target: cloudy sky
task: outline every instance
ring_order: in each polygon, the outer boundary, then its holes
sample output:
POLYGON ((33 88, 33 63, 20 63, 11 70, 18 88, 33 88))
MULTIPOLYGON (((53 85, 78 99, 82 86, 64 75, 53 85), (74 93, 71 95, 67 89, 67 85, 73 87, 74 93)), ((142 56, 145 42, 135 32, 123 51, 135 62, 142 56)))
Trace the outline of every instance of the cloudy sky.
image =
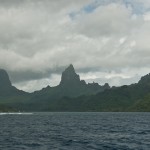
POLYGON ((61 73, 69 64, 73 64, 78 74, 88 82, 94 81, 103 84, 107 82, 111 85, 120 85, 133 83, 138 81, 142 75, 144 75, 150 72, 150 0, 0 0, 0 68, 6 69, 10 76, 12 83, 17 87, 26 91, 32 91, 40 89, 48 85, 53 86, 57 85, 60 81, 60 77, 61 73))

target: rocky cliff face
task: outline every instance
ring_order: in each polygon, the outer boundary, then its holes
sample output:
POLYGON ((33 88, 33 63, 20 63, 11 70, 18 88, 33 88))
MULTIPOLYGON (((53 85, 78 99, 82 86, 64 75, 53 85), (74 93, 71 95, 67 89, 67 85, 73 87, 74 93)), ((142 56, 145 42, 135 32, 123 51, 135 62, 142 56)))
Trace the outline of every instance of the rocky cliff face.
POLYGON ((12 86, 10 81, 9 78, 9 77, 6 71, 2 69, 0 69, 0 89, 6 89, 11 87, 12 86))
POLYGON ((23 95, 27 93, 25 92, 24 92, 20 90, 19 90, 13 86, 12 86, 11 82, 7 73, 4 69, 0 69, 0 96, 6 96, 19 95, 23 95))
POLYGON ((70 65, 66 68, 62 74, 61 81, 59 85, 60 88, 62 89, 63 93, 66 93, 66 96, 71 94, 72 92, 74 96, 75 95, 78 95, 76 96, 80 95, 93 94, 98 92, 103 91, 110 88, 108 84, 106 84, 103 86, 101 86, 97 83, 91 83, 85 84, 87 83, 83 80, 80 80, 80 76, 77 74, 76 73, 74 68, 72 64, 70 65), (68 91, 68 95, 67 93, 68 91))
POLYGON ((141 78, 139 82, 138 83, 138 84, 149 85, 150 85, 150 74, 148 74, 142 77, 141 78))
POLYGON ((63 86, 72 86, 77 85, 81 83, 80 80, 79 74, 78 76, 75 72, 75 70, 72 64, 67 68, 66 68, 64 72, 62 74, 60 85, 63 86))

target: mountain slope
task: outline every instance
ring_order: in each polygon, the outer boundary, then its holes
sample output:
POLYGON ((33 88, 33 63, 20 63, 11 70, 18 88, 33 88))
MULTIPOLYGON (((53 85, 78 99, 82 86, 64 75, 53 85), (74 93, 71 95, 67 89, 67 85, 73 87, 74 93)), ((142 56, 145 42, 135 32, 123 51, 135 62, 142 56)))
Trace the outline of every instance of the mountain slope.
POLYGON ((0 111, 16 111, 18 109, 19 111, 18 105, 20 105, 26 101, 26 99, 29 99, 30 95, 30 94, 23 91, 17 89, 16 87, 12 86, 11 82, 7 73, 4 69, 0 69, 0 111))
POLYGON ((131 105, 131 109, 130 107, 129 110, 139 112, 150 112, 150 94, 147 95, 142 99, 138 101, 132 106, 131 105))
POLYGON ((11 96, 22 95, 26 94, 26 92, 19 90, 15 87, 13 86, 12 85, 8 75, 6 71, 2 69, 0 69, 0 96, 6 97, 11 96))
POLYGON ((38 91, 34 92, 32 97, 30 101, 32 104, 36 102, 36 104, 40 103, 40 105, 43 105, 43 110, 45 106, 47 108, 48 105, 51 105, 52 101, 55 101, 62 98, 66 96, 71 98, 76 97, 83 95, 89 95, 96 94, 96 93, 104 91, 106 89, 110 89, 109 85, 107 84, 103 85, 105 86, 100 86, 100 85, 96 83, 86 84, 87 83, 83 80, 80 80, 80 78, 78 74, 76 74, 75 70, 72 64, 68 68, 66 68, 62 74, 60 83, 59 85, 55 87, 51 87, 49 86, 45 88, 40 91, 38 91), (45 105, 43 104, 44 102, 45 104, 45 105))
POLYGON ((99 93, 95 95, 87 96, 81 96, 77 98, 71 98, 65 97, 54 102, 49 106, 49 110, 51 111, 55 110, 52 108, 56 108, 57 111, 149 111, 150 105, 150 97, 148 94, 150 93, 150 74, 149 74, 145 76, 141 78, 141 79, 137 84, 133 84, 128 86, 127 85, 115 88, 112 88, 99 93), (147 97, 144 96, 148 95, 147 97))

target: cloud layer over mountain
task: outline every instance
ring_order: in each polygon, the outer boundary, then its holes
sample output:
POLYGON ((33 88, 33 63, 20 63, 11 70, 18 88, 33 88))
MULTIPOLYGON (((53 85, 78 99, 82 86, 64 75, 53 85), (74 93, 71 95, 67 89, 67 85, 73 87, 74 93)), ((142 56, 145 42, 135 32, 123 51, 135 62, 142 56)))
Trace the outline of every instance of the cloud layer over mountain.
POLYGON ((141 75, 145 74, 150 72, 150 46, 149 42, 150 36, 150 4, 149 0, 102 0, 76 0, 72 1, 68 0, 35 0, 12 0, 0 0, 0 68, 3 68, 7 70, 13 83, 18 87, 27 91, 32 91, 40 88, 48 84, 55 85, 59 82, 61 73, 65 67, 72 63, 81 77, 87 81, 96 81, 101 84, 105 81, 115 85, 128 84, 137 81, 141 75))

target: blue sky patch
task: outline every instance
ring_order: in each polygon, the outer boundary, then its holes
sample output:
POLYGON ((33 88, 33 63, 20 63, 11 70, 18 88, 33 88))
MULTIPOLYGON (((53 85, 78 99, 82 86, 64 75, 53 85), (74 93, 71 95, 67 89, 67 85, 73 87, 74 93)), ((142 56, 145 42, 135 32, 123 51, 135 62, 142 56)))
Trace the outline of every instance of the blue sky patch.
POLYGON ((141 15, 150 10, 150 8, 145 8, 144 3, 140 2, 137 1, 139 0, 131 0, 133 1, 129 0, 93 0, 93 2, 91 3, 86 5, 78 11, 74 12, 71 12, 69 15, 71 19, 75 19, 77 15, 81 14, 82 13, 88 14, 91 13, 97 8, 101 6, 105 6, 110 4, 113 3, 117 3, 124 4, 127 8, 130 7, 132 8, 132 13, 134 14, 141 15))

